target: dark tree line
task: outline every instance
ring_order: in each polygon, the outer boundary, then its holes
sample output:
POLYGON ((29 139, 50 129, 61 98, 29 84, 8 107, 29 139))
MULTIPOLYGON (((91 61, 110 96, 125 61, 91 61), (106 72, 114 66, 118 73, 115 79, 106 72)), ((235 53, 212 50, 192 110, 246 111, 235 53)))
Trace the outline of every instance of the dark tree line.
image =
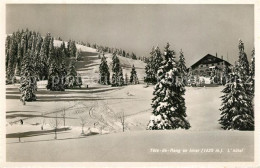
POLYGON ((67 48, 64 42, 59 46, 54 46, 54 39, 49 32, 43 38, 40 33, 26 29, 26 30, 17 31, 10 35, 7 35, 5 47, 6 59, 5 66, 6 64, 6 84, 14 82, 15 77, 20 77, 20 84, 21 82, 20 90, 22 93, 21 100, 26 101, 31 101, 36 100, 35 92, 37 89, 37 81, 42 80, 48 80, 47 89, 54 91, 64 91, 65 88, 70 88, 76 86, 80 86, 83 82, 79 79, 77 83, 73 82, 73 85, 69 82, 65 80, 69 75, 74 77, 74 79, 77 79, 77 73, 67 73, 67 72, 75 71, 75 67, 72 62, 75 59, 80 61, 80 54, 77 50, 75 41, 68 41, 67 48))

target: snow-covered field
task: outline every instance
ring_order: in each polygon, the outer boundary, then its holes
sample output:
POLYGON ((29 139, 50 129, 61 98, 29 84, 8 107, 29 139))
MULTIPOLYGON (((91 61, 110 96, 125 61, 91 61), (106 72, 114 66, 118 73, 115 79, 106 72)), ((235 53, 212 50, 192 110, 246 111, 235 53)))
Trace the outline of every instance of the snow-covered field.
POLYGON ((51 139, 39 141, 7 144, 7 161, 47 162, 86 162, 119 161, 123 162, 128 161, 144 162, 148 161, 153 162, 159 161, 178 162, 203 162, 207 161, 216 162, 220 161, 233 162, 240 162, 253 161, 253 154, 254 150, 253 143, 253 132, 221 131, 203 131, 199 132, 195 131, 135 131, 129 132, 115 134, 88 136, 90 137, 78 137, 56 140, 51 139), (178 150, 188 149, 187 153, 182 152, 178 153, 178 150), (204 149, 208 149, 208 152, 200 152, 204 149), (215 152, 218 148, 223 153, 215 152), (163 148, 167 150, 167 152, 162 152, 163 148), (210 152, 213 148, 214 152, 210 152))
POLYGON ((141 85, 131 85, 119 89, 107 90, 95 93, 98 89, 77 91, 77 90, 66 91, 66 93, 53 94, 43 90, 42 95, 38 94, 39 100, 36 102, 31 102, 24 106, 19 102, 18 97, 11 99, 8 95, 16 95, 7 90, 7 111, 6 116, 8 122, 17 121, 22 117, 24 120, 24 125, 17 124, 7 125, 7 160, 10 161, 252 161, 254 148, 253 145, 254 133, 249 131, 248 132, 238 131, 226 131, 221 129, 217 121, 219 119, 220 91, 223 87, 199 88, 188 88, 185 96, 186 102, 188 119, 192 127, 188 130, 158 131, 151 131, 145 130, 151 111, 150 106, 153 90, 152 86, 145 88, 141 85), (110 126, 105 127, 101 132, 100 125, 102 124, 100 120, 98 110, 91 116, 87 113, 89 123, 84 127, 85 135, 81 136, 81 130, 79 118, 82 114, 75 114, 73 108, 82 109, 79 107, 74 107, 67 112, 66 126, 70 126, 68 130, 63 129, 62 123, 58 131, 58 139, 54 141, 54 133, 53 128, 49 126, 55 115, 46 115, 50 117, 45 119, 44 131, 41 131, 41 113, 57 111, 63 107, 69 107, 74 105, 75 100, 81 98, 77 102, 83 102, 88 106, 95 102, 104 103, 109 106, 110 111, 116 113, 122 111, 125 113, 127 126, 126 132, 122 132, 120 122, 105 112, 102 113, 103 117, 110 126), (224 153, 220 154, 215 152, 207 153, 197 152, 180 153, 172 152, 176 149, 187 149, 203 150, 203 148, 218 149, 222 149, 224 153), (149 150, 156 149, 163 150, 164 148, 170 151, 165 153, 161 152, 152 152, 149 150), (232 150, 235 149, 239 152, 227 153, 228 149, 232 150), (93 123, 96 121, 100 122, 94 129, 93 123), (93 116, 97 116, 96 120, 92 118, 93 116), (18 136, 21 136, 20 143, 18 136), (131 92, 131 97, 128 93, 131 92))
MULTIPOLYGON (((37 101, 33 102, 28 102, 24 106, 19 100, 20 94, 18 90, 18 85, 6 85, 6 103, 7 109, 6 113, 7 149, 7 161, 64 161, 170 161, 175 162, 202 161, 253 161, 254 147, 254 132, 250 131, 228 131, 222 130, 218 122, 220 115, 219 109, 221 104, 221 91, 224 87, 187 87, 185 97, 188 117, 187 118, 191 125, 190 130, 177 130, 151 131, 145 130, 152 112, 151 105, 153 86, 145 87, 145 84, 133 85, 118 87, 103 86, 91 81, 85 79, 83 88, 79 89, 68 89, 64 92, 50 92, 45 89, 46 82, 38 83, 39 88, 37 92, 37 101), (122 126, 118 115, 124 113, 126 125, 125 132, 122 132, 122 126), (57 130, 57 140, 54 139, 54 129, 53 125, 57 122, 59 126, 57 130), (84 133, 82 136, 82 118, 86 123, 84 126, 84 133), (65 109, 65 128, 63 115, 65 109), (20 125, 20 119, 25 123, 20 125), (183 152, 182 149, 187 149, 187 152, 183 152), (85 88, 87 84, 90 88, 85 88)), ((98 68, 100 60, 98 59, 97 54, 93 49, 78 45, 84 53, 84 57, 82 62, 77 63, 77 70, 83 76, 98 76, 98 68)), ((137 72, 141 79, 144 74, 144 62, 133 60, 121 57, 120 60, 124 68, 124 72, 130 73, 130 69, 133 63, 137 68, 137 72)), ((110 65, 111 62, 111 55, 107 54, 107 60, 110 65)))

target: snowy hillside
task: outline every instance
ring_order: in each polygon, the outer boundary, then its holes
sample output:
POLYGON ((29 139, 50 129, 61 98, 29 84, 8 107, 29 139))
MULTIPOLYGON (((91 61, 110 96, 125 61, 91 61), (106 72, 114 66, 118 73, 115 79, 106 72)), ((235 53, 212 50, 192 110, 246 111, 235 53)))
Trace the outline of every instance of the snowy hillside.
MULTIPOLYGON (((99 72, 100 59, 98 59, 98 53, 95 48, 87 47, 82 45, 76 44, 77 48, 81 50, 83 59, 82 61, 77 62, 76 66, 78 73, 82 76, 83 80, 83 86, 89 85, 91 86, 98 82, 99 72)), ((136 69, 139 80, 142 83, 144 79, 145 73, 145 67, 146 63, 143 63, 145 62, 139 60, 135 60, 128 58, 120 56, 118 56, 121 65, 123 69, 123 74, 127 73, 128 77, 130 77, 130 74, 132 66, 134 65, 136 69)), ((111 67, 112 69, 112 54, 106 52, 105 57, 107 58, 107 62, 110 68, 110 72, 112 72, 111 67)), ((54 40, 54 45, 59 47, 62 43, 62 41, 56 40, 54 40)), ((67 45, 67 42, 65 42, 65 45, 67 45)))

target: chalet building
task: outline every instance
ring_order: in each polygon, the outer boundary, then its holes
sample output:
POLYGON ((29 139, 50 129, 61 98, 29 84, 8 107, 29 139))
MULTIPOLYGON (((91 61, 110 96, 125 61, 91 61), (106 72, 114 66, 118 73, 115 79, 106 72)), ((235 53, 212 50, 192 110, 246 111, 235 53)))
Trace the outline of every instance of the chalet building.
POLYGON ((212 71, 215 70, 215 72, 219 74, 219 76, 222 76, 222 71, 225 65, 229 67, 233 66, 228 62, 224 60, 223 61, 223 56, 222 58, 218 58, 216 54, 216 56, 210 55, 212 54, 208 54, 202 58, 192 65, 189 69, 189 73, 192 75, 199 76, 203 76, 208 77, 210 76, 212 71))

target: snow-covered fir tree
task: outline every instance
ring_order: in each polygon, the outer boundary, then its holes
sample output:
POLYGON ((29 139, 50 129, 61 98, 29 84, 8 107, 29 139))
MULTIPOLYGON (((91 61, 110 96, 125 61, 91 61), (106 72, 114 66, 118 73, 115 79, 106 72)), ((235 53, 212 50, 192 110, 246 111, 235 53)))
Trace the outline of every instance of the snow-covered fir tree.
POLYGON ((161 52, 158 46, 157 47, 153 47, 151 52, 150 55, 151 55, 150 58, 147 58, 147 63, 145 69, 146 73, 146 77, 145 82, 150 83, 156 84, 157 82, 157 72, 159 68, 162 64, 163 59, 161 53, 161 52))
POLYGON ((63 41, 60 47, 63 59, 65 59, 68 55, 67 54, 67 50, 65 44, 65 42, 63 41))
POLYGON ((220 109, 221 113, 221 117, 219 121, 223 129, 247 130, 254 130, 254 114, 253 101, 254 93, 252 89, 252 79, 249 74, 249 65, 246 54, 244 51, 244 44, 240 39, 238 49, 239 47, 239 60, 236 64, 234 68, 232 73, 229 78, 228 82, 225 86, 224 90, 222 92, 225 94, 221 97, 222 99, 222 106, 220 109))
POLYGON ((247 79, 249 75, 249 64, 246 53, 245 54, 244 48, 244 44, 241 39, 240 41, 239 39, 239 44, 238 49, 239 47, 239 53, 238 68, 239 71, 237 72, 240 74, 238 74, 242 80, 247 80, 247 79))
POLYGON ((136 60, 137 59, 136 55, 132 52, 131 57, 132 59, 136 60))
POLYGON ((42 43, 43 41, 41 36, 40 35, 40 34, 37 35, 37 39, 36 41, 34 54, 33 61, 36 73, 38 78, 40 77, 41 63, 41 57, 40 55, 42 43))
POLYGON ((230 130, 228 129, 241 130, 254 130, 254 114, 252 110, 252 106, 251 99, 246 93, 245 87, 244 84, 245 84, 242 80, 236 73, 237 72, 234 72, 230 74, 229 80, 222 92, 225 94, 221 97, 222 99, 222 107, 220 108, 221 114, 221 118, 219 119, 219 123, 221 124, 223 129, 230 130))
POLYGON ((124 79, 123 70, 121 66, 120 67, 118 75, 119 79, 118 78, 119 86, 125 85, 124 84, 124 79))
POLYGON ((109 85, 110 83, 110 75, 109 68, 107 63, 106 58, 104 55, 101 60, 101 63, 99 67, 99 83, 105 85, 109 85))
POLYGON ((255 49, 253 49, 252 52, 252 57, 250 69, 250 74, 251 76, 255 76, 255 49))
POLYGON ((31 60, 29 56, 29 53, 26 53, 23 60, 21 73, 21 77, 19 91, 20 89, 21 95, 20 100, 24 102, 27 101, 34 101, 36 100, 36 96, 35 92, 37 91, 37 85, 35 73, 35 70, 32 64, 31 60))
POLYGON ((183 52, 181 49, 180 53, 179 60, 177 64, 178 68, 180 72, 181 78, 183 81, 186 86, 187 84, 187 79, 186 81, 187 73, 187 69, 185 61, 185 58, 183 54, 183 52))
POLYGON ((222 85, 225 85, 229 79, 228 80, 229 74, 229 69, 227 65, 223 62, 224 66, 222 74, 222 85))
POLYGON ((10 49, 8 53, 9 57, 8 60, 7 75, 7 80, 12 80, 13 76, 14 78, 15 73, 16 61, 17 57, 17 53, 18 45, 14 35, 13 36, 11 39, 10 49))
POLYGON ((9 55, 9 50, 11 43, 11 36, 7 36, 6 38, 5 45, 5 55, 6 53, 5 57, 6 55, 5 60, 5 64, 6 70, 5 68, 6 72, 6 77, 8 76, 7 72, 8 74, 8 69, 9 55))
POLYGON ((66 54, 67 52, 67 57, 70 57, 70 54, 71 50, 70 52, 71 48, 71 40, 69 40, 67 44, 67 50, 66 54))
POLYGON ((132 67, 130 79, 130 83, 133 84, 138 84, 139 82, 136 70, 135 71, 135 66, 133 65, 132 67))
POLYGON ((157 83, 157 77, 159 76, 157 76, 159 68, 162 66, 163 58, 160 50, 158 46, 155 48, 153 63, 152 63, 153 65, 152 66, 154 70, 153 73, 154 71, 153 75, 152 80, 153 83, 157 83))
POLYGON ((50 70, 48 78, 48 83, 46 87, 48 89, 52 91, 65 91, 65 88, 63 78, 62 76, 59 68, 55 62, 53 62, 50 67, 50 70))
POLYGON ((23 60, 22 55, 22 48, 20 42, 18 45, 17 58, 17 62, 15 70, 15 75, 16 75, 20 76, 21 70, 22 58, 23 60))
POLYGON ((65 63, 63 63, 61 64, 60 73, 61 79, 64 86, 65 89, 66 81, 67 73, 67 69, 65 63))
POLYGON ((253 48, 252 53, 252 58, 250 68, 250 76, 252 80, 252 85, 251 88, 253 89, 251 89, 254 95, 255 89, 255 51, 253 48))
POLYGON ((249 98, 250 96, 252 100, 251 103, 252 103, 254 95, 253 83, 254 83, 252 76, 250 74, 250 68, 249 63, 247 57, 247 55, 244 50, 244 44, 240 39, 239 42, 239 46, 238 44, 239 52, 239 58, 237 66, 238 66, 237 70, 239 78, 245 83, 244 86, 246 91, 246 95, 247 94, 249 98))
POLYGON ((69 47, 69 56, 72 57, 76 57, 76 54, 77 50, 75 41, 71 41, 69 47))
POLYGON ((155 48, 153 47, 151 52, 150 55, 151 55, 149 59, 148 57, 147 63, 145 67, 145 74, 146 72, 145 82, 149 83, 154 83, 152 82, 153 80, 153 79, 155 71, 153 66, 154 64, 154 58, 155 48))
POLYGON ((39 59, 40 63, 40 68, 39 72, 40 70, 39 75, 40 79, 44 80, 48 78, 48 69, 47 58, 47 54, 46 50, 47 50, 44 42, 43 42, 40 52, 40 61, 39 59))
POLYGON ((75 62, 73 61, 71 61, 70 64, 67 75, 66 80, 65 87, 68 88, 73 88, 77 86, 81 87, 82 83, 82 79, 81 78, 77 73, 75 66, 75 62))
POLYGON ((154 97, 152 100, 152 105, 153 111, 147 129, 176 129, 178 128, 189 129, 190 125, 186 118, 187 117, 186 112, 185 100, 183 96, 185 93, 185 87, 182 81, 178 79, 180 73, 174 60, 175 51, 170 50, 170 46, 168 42, 164 51, 164 55, 165 59, 162 63, 162 65, 158 71, 158 76, 159 82, 155 85, 155 89, 153 93, 154 97))
POLYGON ((54 62, 57 63, 55 60, 55 50, 53 40, 51 40, 49 46, 49 51, 48 58, 47 62, 49 66, 53 64, 54 62))
POLYGON ((123 79, 122 67, 120 66, 120 62, 118 56, 117 58, 116 53, 113 53, 112 62, 112 86, 121 86, 125 83, 121 80, 123 79))

